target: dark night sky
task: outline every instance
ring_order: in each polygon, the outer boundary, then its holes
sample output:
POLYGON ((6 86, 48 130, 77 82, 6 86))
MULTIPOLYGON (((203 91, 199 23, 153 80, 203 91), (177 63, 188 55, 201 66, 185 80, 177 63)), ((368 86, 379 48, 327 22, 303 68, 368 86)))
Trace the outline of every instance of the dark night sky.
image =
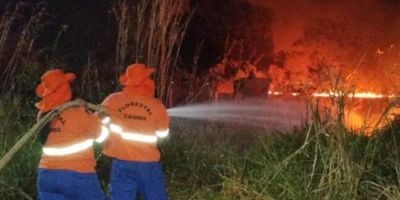
MULTIPOLYGON (((62 34, 59 40, 57 54, 65 62, 69 65, 78 67, 86 64, 88 55, 93 56, 95 61, 112 65, 116 39, 117 35, 117 29, 115 21, 115 17, 111 10, 112 6, 112 1, 108 0, 93 0, 89 1, 75 0, 25 0, 21 2, 28 2, 33 5, 39 2, 47 2, 46 6, 48 15, 45 19, 47 25, 43 31, 39 46, 44 47, 53 44, 56 36, 63 27, 69 27, 62 34)), ((193 63, 194 50, 199 43, 203 41, 203 46, 202 55, 199 61, 199 68, 205 69, 221 59, 225 43, 225 38, 229 35, 232 37, 248 37, 246 44, 255 41, 254 37, 260 37, 253 34, 247 34, 253 32, 241 27, 236 26, 240 23, 249 24, 249 13, 253 11, 251 6, 244 0, 222 0, 218 1, 210 0, 192 0, 192 8, 196 7, 197 11, 189 27, 182 49, 182 59, 181 66, 187 66, 193 63)), ((272 48, 271 41, 267 38, 264 42, 258 42, 257 44, 265 44, 265 47, 260 47, 267 50, 272 48)), ((12 0, 2 0, 0 6, 3 11, 8 2, 17 2, 12 0)), ((266 16, 270 15, 266 12, 266 16)))
MULTIPOLYGON (((89 1, 73 0, 64 1, 56 0, 27 0, 18 2, 26 2, 34 7, 37 3, 46 2, 38 5, 45 5, 47 11, 42 20, 44 29, 39 32, 41 33, 37 45, 39 49, 53 44, 58 33, 64 28, 66 28, 59 39, 57 54, 66 62, 71 66, 81 66, 86 63, 89 54, 96 56, 98 62, 104 62, 103 58, 109 57, 109 54, 112 54, 115 46, 116 28, 114 21, 114 17, 110 11, 112 1, 104 0, 89 1)), ((2 0, 0 4, 0 9, 3 13, 9 2, 14 3, 17 1, 2 0)))

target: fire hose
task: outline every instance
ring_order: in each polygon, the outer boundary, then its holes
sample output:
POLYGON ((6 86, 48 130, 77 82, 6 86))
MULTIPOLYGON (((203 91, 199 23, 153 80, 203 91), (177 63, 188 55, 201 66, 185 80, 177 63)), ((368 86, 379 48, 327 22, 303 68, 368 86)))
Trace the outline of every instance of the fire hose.
POLYGON ((87 102, 81 99, 76 99, 76 100, 65 103, 55 108, 51 111, 49 112, 36 123, 29 131, 24 134, 6 154, 1 158, 0 163, 0 173, 2 170, 8 163, 12 158, 28 141, 33 135, 37 133, 48 123, 61 112, 71 107, 83 106, 89 109, 97 112, 101 116, 107 115, 107 113, 104 107, 100 105, 95 105, 87 102))

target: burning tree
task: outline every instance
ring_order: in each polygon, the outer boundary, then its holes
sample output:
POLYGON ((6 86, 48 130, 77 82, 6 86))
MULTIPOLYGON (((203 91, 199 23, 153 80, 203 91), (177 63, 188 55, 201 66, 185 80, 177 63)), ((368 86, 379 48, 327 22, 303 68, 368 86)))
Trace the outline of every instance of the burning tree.
MULTIPOLYGON (((305 87, 311 86, 317 90, 329 90, 329 71, 334 70, 343 77, 350 86, 355 87, 356 92, 370 92, 390 94, 398 92, 398 88, 392 86, 400 80, 397 74, 392 73, 396 68, 398 50, 399 40, 397 36, 400 31, 398 27, 400 15, 387 5, 370 1, 363 4, 348 2, 339 4, 331 3, 326 4, 316 1, 308 1, 300 5, 310 10, 306 13, 297 13, 303 17, 299 18, 296 14, 286 13, 285 17, 291 20, 289 28, 285 23, 284 31, 296 33, 275 42, 285 55, 284 69, 289 73, 292 84, 299 83, 305 87), (280 43, 291 41, 289 46, 280 43), (310 3, 315 3, 315 7, 309 8, 310 3), (366 11, 373 14, 365 15, 366 11)), ((283 21, 279 21, 275 28, 279 29, 278 25, 283 27, 283 21)))

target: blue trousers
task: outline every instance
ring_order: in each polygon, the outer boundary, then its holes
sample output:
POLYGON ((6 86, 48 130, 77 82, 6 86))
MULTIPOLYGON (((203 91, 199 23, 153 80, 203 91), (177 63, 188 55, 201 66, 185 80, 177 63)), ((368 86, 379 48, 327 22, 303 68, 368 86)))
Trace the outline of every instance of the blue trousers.
POLYGON ((164 181, 164 177, 161 166, 159 162, 138 162, 126 161, 114 159, 112 163, 110 187, 110 200, 135 200, 137 192, 146 200, 167 200, 167 195, 164 181))
POLYGON ((58 170, 42 169, 38 169, 38 177, 37 181, 38 195, 38 200, 104 200, 105 198, 104 194, 102 190, 96 174, 94 173, 82 173, 66 170, 58 170))

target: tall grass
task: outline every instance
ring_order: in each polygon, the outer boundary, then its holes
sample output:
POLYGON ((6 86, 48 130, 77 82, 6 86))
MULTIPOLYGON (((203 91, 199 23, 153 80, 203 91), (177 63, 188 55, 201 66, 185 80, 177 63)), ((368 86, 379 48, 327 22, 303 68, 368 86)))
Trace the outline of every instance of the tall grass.
MULTIPOLYGON (((171 136, 161 143, 162 159, 170 199, 289 199, 293 200, 348 199, 400 199, 400 182, 399 137, 400 120, 395 120, 383 129, 379 130, 371 137, 350 133, 343 126, 346 93, 350 92, 332 75, 332 81, 335 91, 343 95, 333 99, 337 115, 324 120, 320 115, 318 103, 311 104, 313 120, 304 128, 289 133, 285 133, 251 127, 241 127, 234 124, 222 124, 203 121, 181 120, 173 119, 171 123, 171 136)), ((188 21, 183 15, 170 14, 165 11, 179 11, 182 6, 180 1, 165 0, 143 1, 130 6, 124 1, 116 1, 116 12, 120 17, 119 33, 117 47, 117 76, 130 61, 142 62, 158 68, 158 95, 165 100, 167 96, 167 83, 173 75, 180 44, 188 21)), ((0 26, 0 63, 6 63, 6 68, 2 69, 2 91, 0 99, 0 156, 4 154, 26 130, 33 125, 35 117, 33 93, 34 82, 39 80, 40 68, 33 67, 35 62, 30 55, 34 52, 30 47, 35 38, 30 31, 33 23, 24 24, 25 35, 20 35, 12 49, 6 45, 10 35, 9 23, 13 23, 14 10, 10 10, 2 19, 0 26), (21 91, 31 91, 29 96, 21 91), (6 89, 10 85, 12 91, 6 89)), ((41 153, 40 146, 35 138, 24 147, 4 170, 0 172, 0 199, 36 199, 36 168, 41 153)), ((113 88, 104 88, 96 77, 99 72, 96 62, 88 57, 88 63, 82 77, 82 83, 78 93, 97 102, 95 94, 106 94, 113 88)), ((109 178, 109 162, 97 152, 99 176, 106 190, 109 178)))
MULTIPOLYGON (((400 140, 398 135, 399 123, 395 122, 390 126, 380 131, 373 137, 366 137, 359 135, 347 134, 340 140, 333 136, 339 131, 335 128, 329 128, 325 135, 314 121, 310 126, 292 133, 273 132, 252 127, 240 127, 236 125, 186 120, 172 120, 171 125, 171 136, 161 144, 162 158, 170 199, 316 199, 398 199, 400 185, 398 147, 400 140)), ((20 152, 0 175, 0 199, 30 199, 26 196, 35 197, 35 169, 40 156, 40 145, 33 141, 20 152)), ((103 185, 107 189, 109 166, 107 159, 101 158, 98 162, 98 169, 103 185)), ((2 156, 18 137, 12 137, 1 133, 0 138, 2 142, 0 150, 2 156)), ((13 126, 13 133, 21 133, 31 125, 19 123, 13 126)))
POLYGON ((148 1, 144 0, 137 1, 131 4, 124 0, 120 0, 115 3, 114 9, 116 16, 118 27, 117 49, 116 53, 117 75, 119 75, 129 62, 136 62, 143 63, 149 66, 157 68, 155 80, 157 84, 157 96, 168 104, 168 86, 172 79, 173 74, 177 64, 181 45, 186 29, 191 17, 191 13, 185 13, 184 8, 185 1, 163 0, 148 1))
MULTIPOLYGON (((257 135, 252 132, 236 129, 231 126, 216 126, 209 128, 210 124, 200 124, 196 122, 184 121, 186 128, 173 127, 179 134, 172 138, 173 142, 164 144, 165 163, 170 187, 183 183, 194 187, 170 188, 170 192, 173 196, 177 192, 175 199, 333 199, 397 199, 399 185, 398 167, 399 163, 396 132, 398 127, 396 123, 389 127, 372 138, 356 135, 347 134, 341 145, 343 149, 338 149, 338 140, 330 136, 320 134, 312 126, 292 134, 272 133, 264 131, 257 135), (244 148, 237 144, 244 139, 236 136, 240 135, 249 139, 254 138, 244 148), (367 165, 369 157, 366 153, 374 155, 372 161, 367 165), (390 137, 396 137, 396 141, 388 142, 390 137), (191 129, 195 122, 196 130, 191 129), (236 139, 227 141, 227 137, 236 139), (372 143, 374 151, 370 151, 372 143)), ((329 134, 335 134, 334 130, 330 130, 329 134)))

